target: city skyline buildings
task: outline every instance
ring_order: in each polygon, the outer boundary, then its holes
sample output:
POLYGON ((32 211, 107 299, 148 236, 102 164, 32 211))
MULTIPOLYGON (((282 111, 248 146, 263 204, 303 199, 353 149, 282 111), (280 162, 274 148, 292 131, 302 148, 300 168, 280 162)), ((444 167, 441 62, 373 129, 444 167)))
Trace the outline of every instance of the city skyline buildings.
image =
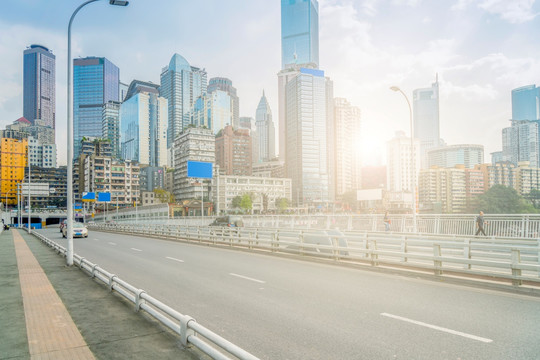
POLYGON ((428 88, 415 89, 413 92, 413 126, 414 137, 420 140, 421 162, 421 168, 428 168, 427 153, 431 148, 438 147, 441 141, 440 136, 439 101, 439 90, 438 75, 436 75, 435 82, 428 88))
POLYGON ((282 62, 281 69, 285 69, 293 65, 313 63, 317 68, 319 65, 319 5, 317 0, 281 0, 281 44, 282 62))
POLYGON ((256 111, 256 115, 255 119, 256 123, 256 132, 258 140, 256 143, 258 146, 258 159, 253 159, 253 162, 258 162, 269 161, 275 157, 275 129, 272 117, 272 112, 265 94, 264 89, 256 111))
POLYGON ((207 75, 206 70, 191 66, 185 58, 176 52, 171 58, 168 66, 164 67, 161 72, 159 94, 168 101, 168 117, 167 140, 167 148, 172 148, 176 137, 186 128, 191 124, 191 113, 192 107, 198 97, 201 96, 207 92, 207 75))
MULTIPOLYGON (((392 135, 380 130, 388 129, 407 129, 406 105, 388 95, 388 85, 398 85, 410 96, 411 90, 427 84, 434 73, 438 71, 441 88, 441 132, 449 143, 484 143, 487 153, 500 149, 500 130, 510 118, 510 90, 538 79, 538 48, 532 40, 538 26, 538 18, 530 15, 538 12, 538 2, 530 3, 510 12, 513 2, 495 5, 466 2, 430 3, 381 1, 367 4, 335 1, 319 3, 321 62, 336 84, 336 95, 345 97, 362 108, 367 137, 374 159, 381 143, 392 135), (480 31, 467 31, 472 26, 480 31)), ((159 3, 166 11, 158 12, 153 5, 133 1, 126 11, 109 7, 103 2, 87 7, 74 28, 74 57, 97 54, 106 56, 121 68, 124 79, 143 78, 159 83, 159 73, 155 69, 169 60, 175 50, 212 71, 212 75, 224 75, 234 80, 242 99, 241 114, 252 114, 260 98, 260 89, 265 87, 273 109, 277 108, 275 73, 280 65, 280 36, 276 25, 280 15, 280 3, 255 1, 238 8, 235 3, 225 4, 211 2, 214 12, 207 14, 209 22, 221 30, 217 33, 212 25, 198 33, 197 39, 177 36, 178 32, 191 27, 196 20, 187 13, 196 13, 194 4, 159 3), (123 30, 143 14, 146 23, 158 26, 161 35, 157 37, 147 30, 130 28, 129 35, 123 30), (219 51, 220 57, 205 57, 210 46, 219 51), (264 53, 254 70, 251 54, 264 53), (183 22, 168 21, 178 13, 183 22), (262 4, 266 11, 260 13, 262 4)), ((2 32, 12 35, 0 40, 3 50, 5 71, 1 74, 0 111, 4 125, 21 116, 21 52, 28 44, 41 43, 54 50, 59 64, 66 64, 65 24, 60 20, 68 18, 74 8, 58 2, 37 3, 30 7, 27 3, 8 0, 4 5, 0 20, 2 32)), ((64 127, 57 132, 58 143, 65 143, 65 90, 65 72, 58 68, 57 125, 64 127)), ((59 148, 59 162, 65 164, 65 149, 59 148)))
POLYGON ((27 119, 34 125, 36 125, 36 120, 42 120, 44 125, 55 129, 56 111, 56 58, 52 51, 43 45, 31 44, 24 52, 23 59, 23 116, 27 119))
POLYGON ((88 56, 84 58, 78 58, 73 60, 73 124, 74 158, 78 158, 80 151, 80 143, 83 137, 92 137, 101 138, 103 135, 103 106, 110 101, 119 101, 120 69, 105 57, 88 56))

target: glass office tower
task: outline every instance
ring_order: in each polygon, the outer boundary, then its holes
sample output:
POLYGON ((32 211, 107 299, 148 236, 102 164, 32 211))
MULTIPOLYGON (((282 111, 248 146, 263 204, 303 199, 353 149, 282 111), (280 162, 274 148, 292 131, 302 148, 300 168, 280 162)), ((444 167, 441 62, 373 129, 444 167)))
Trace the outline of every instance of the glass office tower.
POLYGON ((264 92, 264 90, 256 111, 256 125, 258 137, 258 147, 259 145, 258 158, 253 158, 253 162, 269 161, 275 157, 275 130, 272 118, 272 113, 264 92))
POLYGON ((96 137, 101 138, 103 135, 102 123, 103 109, 104 105, 110 101, 119 101, 119 68, 107 59, 102 57, 87 57, 74 60, 73 80, 74 80, 73 100, 74 140, 74 156, 78 158, 80 150, 80 143, 83 137, 96 137))
POLYGON ((207 92, 207 74, 205 70, 190 66, 186 59, 175 53, 172 57, 168 66, 162 69, 161 78, 161 84, 159 90, 160 95, 168 100, 168 113, 167 148, 171 148, 174 143, 175 138, 186 128, 191 124, 191 109, 197 98, 207 92))
POLYGON ((292 178, 293 194, 293 202, 298 206, 321 204, 328 202, 329 196, 329 190, 327 146, 327 93, 332 91, 330 82, 324 75, 323 71, 315 69, 301 68, 294 78, 289 81, 286 86, 286 149, 285 160, 287 177, 292 178))
POLYGON ((439 109, 439 88, 438 77, 430 88, 417 89, 413 91, 413 113, 414 137, 420 140, 421 162, 421 168, 428 168, 427 152, 429 149, 440 146, 440 132, 439 109))
POLYGON ((317 0, 281 0, 281 7, 282 65, 282 70, 293 64, 301 64, 314 63, 318 68, 319 62, 319 35, 318 30, 319 26, 318 13, 319 9, 317 0))
POLYGON ((540 88, 533 85, 528 85, 512 90, 511 94, 512 100, 512 120, 540 120, 540 88))
POLYGON ((55 129, 55 57, 49 49, 41 45, 31 45, 24 51, 23 80, 23 116, 27 119, 34 125, 36 119, 43 120, 42 125, 55 129))

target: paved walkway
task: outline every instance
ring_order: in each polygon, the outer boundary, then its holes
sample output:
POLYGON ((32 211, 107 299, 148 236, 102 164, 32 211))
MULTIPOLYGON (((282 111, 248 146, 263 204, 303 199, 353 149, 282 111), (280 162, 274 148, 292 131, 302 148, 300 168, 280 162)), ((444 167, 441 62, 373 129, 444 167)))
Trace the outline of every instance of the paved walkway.
POLYGON ((185 349, 180 346, 178 339, 143 312, 135 313, 132 305, 93 280, 78 268, 65 266, 65 260, 34 237, 25 232, 12 229, 0 234, 0 307, 0 359, 186 359, 208 359, 205 355, 193 348, 185 349))

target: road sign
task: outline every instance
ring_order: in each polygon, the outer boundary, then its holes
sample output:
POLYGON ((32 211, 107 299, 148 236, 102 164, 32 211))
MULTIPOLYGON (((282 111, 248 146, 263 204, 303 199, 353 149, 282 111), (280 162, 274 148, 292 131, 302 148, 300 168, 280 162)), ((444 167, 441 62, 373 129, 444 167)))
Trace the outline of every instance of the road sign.
POLYGON ((111 193, 98 193, 98 202, 111 202, 111 193))
POLYGON ((83 202, 95 202, 96 199, 95 192, 83 192, 82 199, 83 202))
POLYGON ((187 161, 187 177, 199 178, 206 179, 212 179, 212 175, 213 163, 209 162, 187 161))
MULTIPOLYGON (((47 183, 32 183, 30 184, 31 196, 48 196, 50 193, 49 184, 47 183)), ((28 191, 28 183, 22 183, 22 194, 27 197, 28 191)))

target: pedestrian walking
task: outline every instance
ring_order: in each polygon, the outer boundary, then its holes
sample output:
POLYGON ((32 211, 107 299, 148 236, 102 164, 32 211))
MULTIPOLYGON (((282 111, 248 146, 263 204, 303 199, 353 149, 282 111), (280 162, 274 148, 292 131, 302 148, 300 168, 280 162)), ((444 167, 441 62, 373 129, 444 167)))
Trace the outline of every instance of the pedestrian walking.
POLYGON ((478 236, 481 232, 485 237, 486 235, 484 228, 484 227, 487 223, 484 219, 484 215, 483 211, 480 211, 478 216, 476 218, 476 224, 477 230, 475 236, 478 236))
POLYGON ((389 231, 390 229, 390 227, 391 221, 389 217, 388 211, 386 211, 385 214, 383 221, 384 222, 385 230, 385 231, 389 231))

